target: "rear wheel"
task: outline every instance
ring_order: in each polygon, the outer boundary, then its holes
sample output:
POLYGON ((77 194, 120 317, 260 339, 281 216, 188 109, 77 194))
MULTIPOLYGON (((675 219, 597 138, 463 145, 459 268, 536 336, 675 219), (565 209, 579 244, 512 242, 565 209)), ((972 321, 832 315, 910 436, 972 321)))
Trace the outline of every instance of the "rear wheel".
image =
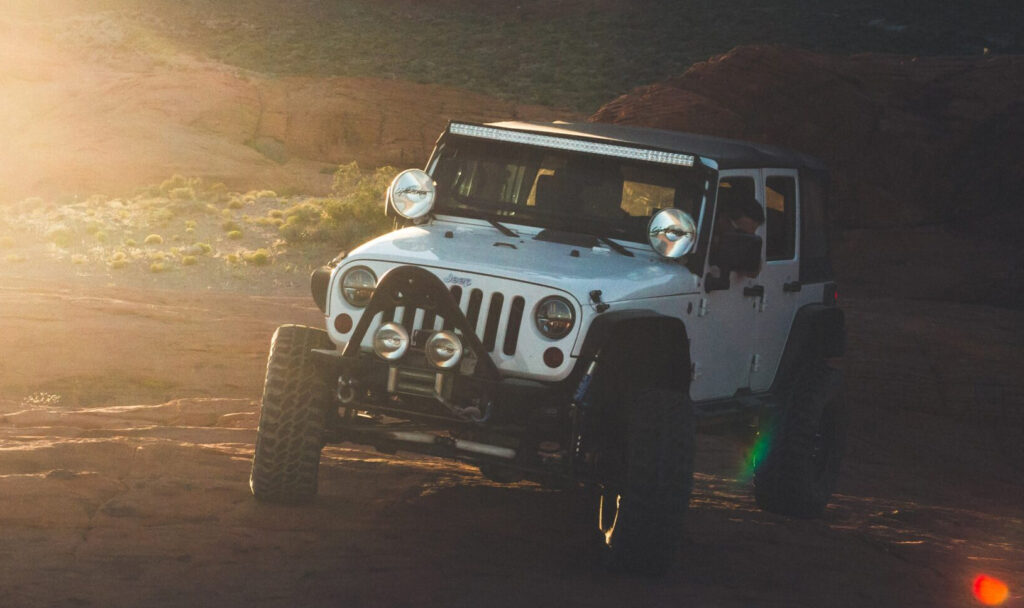
POLYGON ((798 370, 781 412, 767 424, 764 433, 767 449, 761 462, 756 465, 754 480, 755 497, 758 505, 765 510, 794 517, 813 518, 821 516, 837 482, 844 449, 846 414, 842 398, 841 374, 818 359, 806 363, 798 370))
POLYGON ((610 481, 601 491, 598 515, 600 529, 603 535, 606 563, 613 569, 646 574, 662 574, 668 569, 676 555, 681 539, 683 523, 692 489, 693 466, 695 442, 693 409, 689 399, 681 392, 663 389, 645 389, 635 393, 629 401, 624 459, 621 478, 610 481))
POLYGON ((316 494, 319 459, 323 441, 326 413, 332 401, 330 386, 316 365, 311 349, 330 349, 332 344, 324 331, 304 326, 287 325, 279 327, 273 336, 268 363, 249 487, 257 499, 276 502, 302 502, 316 494))

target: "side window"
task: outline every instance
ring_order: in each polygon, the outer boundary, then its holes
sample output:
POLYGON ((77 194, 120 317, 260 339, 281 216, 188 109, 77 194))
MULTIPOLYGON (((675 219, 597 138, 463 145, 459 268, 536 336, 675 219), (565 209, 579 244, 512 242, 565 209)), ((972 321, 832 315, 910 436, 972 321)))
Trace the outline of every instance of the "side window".
POLYGON ((766 177, 765 213, 766 229, 766 257, 768 261, 779 260, 789 260, 795 258, 795 226, 796 196, 795 179, 791 177, 775 176, 766 177))

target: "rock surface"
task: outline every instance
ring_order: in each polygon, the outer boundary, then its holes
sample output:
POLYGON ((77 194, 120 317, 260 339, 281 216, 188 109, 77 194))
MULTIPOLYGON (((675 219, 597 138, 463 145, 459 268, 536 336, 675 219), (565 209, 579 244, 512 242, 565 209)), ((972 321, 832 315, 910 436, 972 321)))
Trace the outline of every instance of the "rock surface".
POLYGON ((833 187, 831 217, 842 232, 836 242, 836 261, 845 283, 866 294, 977 301, 1019 307, 1024 304, 1024 250, 1018 245, 1024 221, 1020 192, 1024 189, 1024 57, 920 58, 878 55, 827 56, 780 46, 747 46, 694 65, 682 75, 629 92, 600 108, 590 120, 681 130, 780 145, 821 157, 832 169, 833 187))

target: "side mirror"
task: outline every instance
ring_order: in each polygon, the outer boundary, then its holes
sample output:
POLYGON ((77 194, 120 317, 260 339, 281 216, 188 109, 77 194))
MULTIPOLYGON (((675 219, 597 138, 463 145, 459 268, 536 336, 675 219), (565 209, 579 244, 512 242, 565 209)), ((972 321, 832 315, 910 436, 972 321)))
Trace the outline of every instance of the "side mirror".
POLYGON ((738 232, 724 232, 719 236, 716 244, 711 253, 709 263, 719 268, 719 278, 710 277, 706 278, 706 287, 708 291, 727 289, 729 285, 729 273, 734 272, 750 275, 755 275, 761 270, 761 261, 762 239, 757 235, 738 232))

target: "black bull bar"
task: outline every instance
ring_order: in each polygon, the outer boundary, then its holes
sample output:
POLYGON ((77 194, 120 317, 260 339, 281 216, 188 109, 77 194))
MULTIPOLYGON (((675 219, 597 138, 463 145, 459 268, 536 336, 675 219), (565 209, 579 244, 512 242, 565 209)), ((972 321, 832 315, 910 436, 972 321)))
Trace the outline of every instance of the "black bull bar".
POLYGON ((396 307, 405 307, 405 315, 414 314, 414 309, 422 309, 443 318, 446 324, 460 331, 463 343, 476 355, 477 363, 472 376, 482 380, 497 381, 501 378, 497 367, 486 350, 444 283, 431 272, 417 266, 399 266, 388 271, 380 279, 373 295, 354 330, 342 354, 344 358, 357 357, 360 353, 360 346, 370 326, 377 314, 396 307))

